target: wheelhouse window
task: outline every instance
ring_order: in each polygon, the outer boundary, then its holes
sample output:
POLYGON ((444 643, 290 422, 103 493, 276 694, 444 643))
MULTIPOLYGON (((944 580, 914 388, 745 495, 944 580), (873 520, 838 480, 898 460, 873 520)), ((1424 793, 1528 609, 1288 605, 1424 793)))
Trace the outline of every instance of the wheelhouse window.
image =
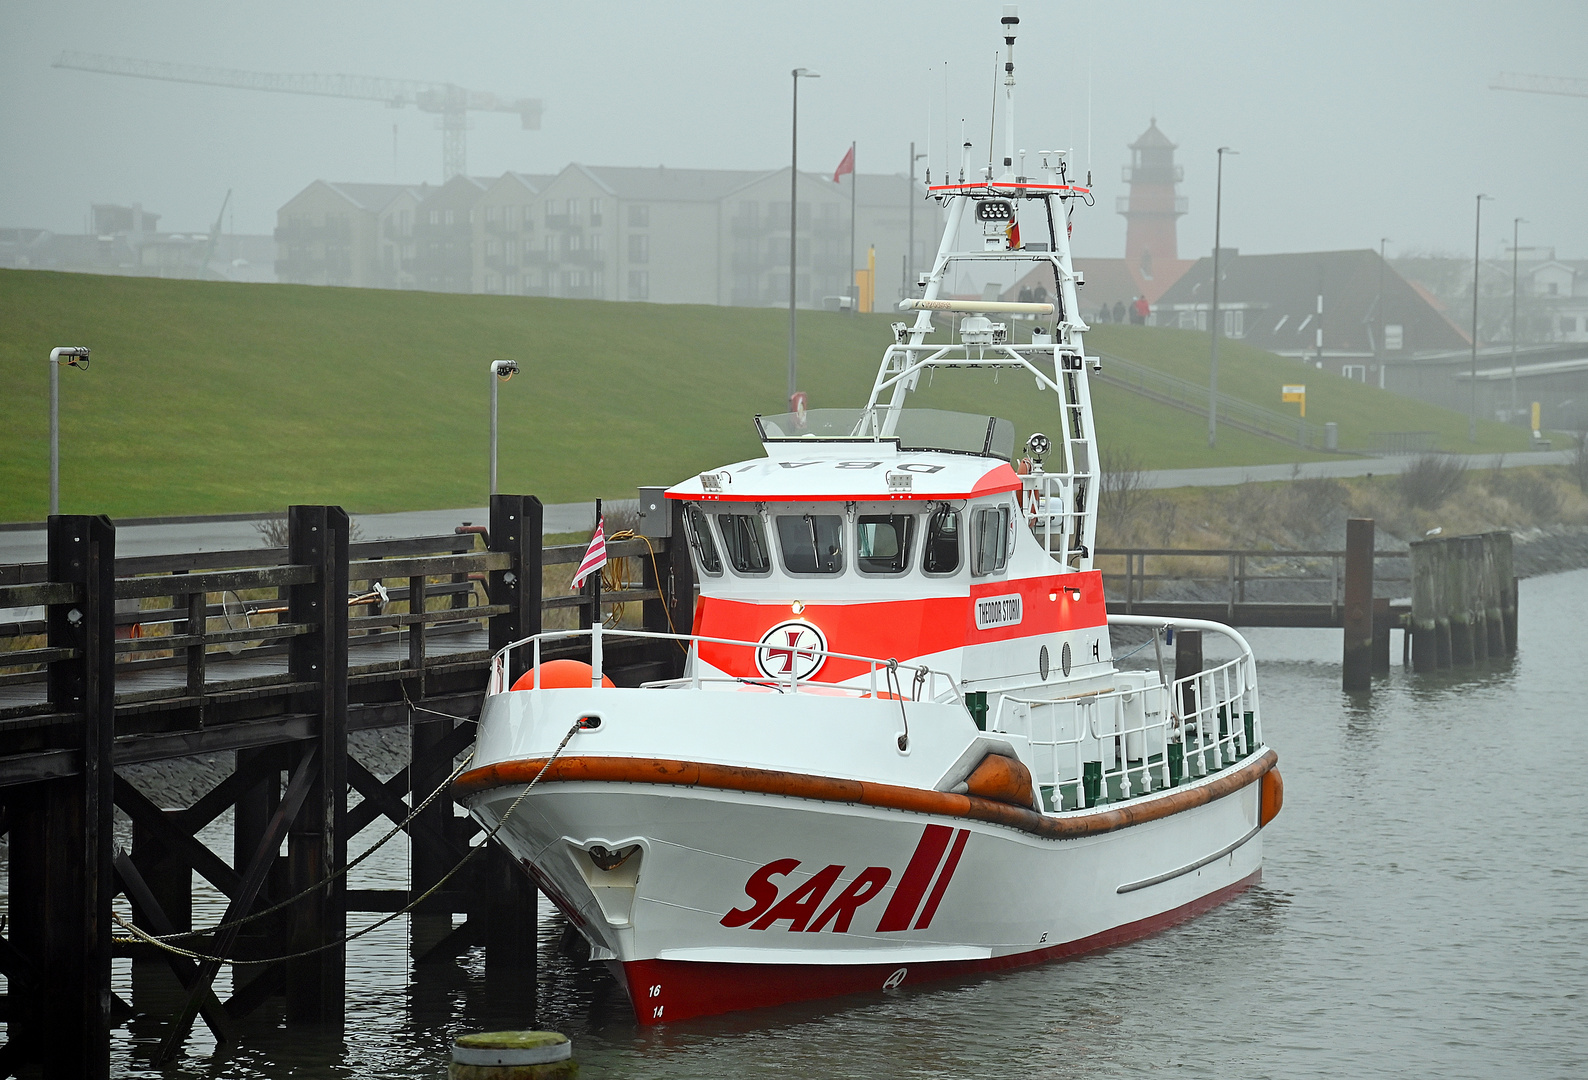
POLYGON ((858 518, 856 532, 856 564, 859 572, 869 574, 900 574, 908 571, 914 521, 913 515, 862 515, 858 518))
POLYGON ((709 527, 706 515, 698 505, 692 503, 687 506, 685 514, 685 522, 689 540, 704 573, 714 576, 722 573, 722 563, 709 527))
POLYGON ((960 565, 960 548, 961 516, 958 511, 947 507, 939 507, 930 517, 927 526, 922 565, 923 571, 928 574, 948 574, 956 572, 960 565))
POLYGON ((1006 565, 1008 552, 1009 522, 1009 507, 977 509, 973 518, 975 542, 973 574, 984 575, 1002 571, 1006 565))
POLYGON ((756 514, 719 514, 718 524, 721 531, 724 551, 730 564, 737 573, 748 575, 762 575, 770 572, 771 562, 764 528, 760 516, 756 514))
POLYGON ((842 535, 842 518, 837 515, 799 514, 795 515, 778 515, 776 522, 784 569, 791 574, 809 574, 834 575, 842 572, 843 565, 841 541, 842 535))

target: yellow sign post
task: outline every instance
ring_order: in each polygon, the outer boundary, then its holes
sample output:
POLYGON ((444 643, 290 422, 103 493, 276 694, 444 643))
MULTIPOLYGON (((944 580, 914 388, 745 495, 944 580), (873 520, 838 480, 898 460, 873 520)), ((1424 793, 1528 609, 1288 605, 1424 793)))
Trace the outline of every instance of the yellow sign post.
POLYGON ((1303 419, 1306 414, 1306 389, 1304 385, 1282 385, 1282 401, 1287 403, 1292 402, 1300 403, 1300 415, 1303 419))

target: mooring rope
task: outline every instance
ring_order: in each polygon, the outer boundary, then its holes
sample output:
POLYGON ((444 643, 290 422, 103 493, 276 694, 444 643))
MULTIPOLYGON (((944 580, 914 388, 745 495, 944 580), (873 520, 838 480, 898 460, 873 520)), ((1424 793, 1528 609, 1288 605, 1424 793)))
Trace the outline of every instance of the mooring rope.
MULTIPOLYGON (((253 922, 275 913, 320 890, 351 871, 402 832, 450 786, 473 760, 472 750, 437 788, 433 791, 402 820, 371 846, 345 866, 293 896, 283 900, 269 908, 202 930, 175 933, 157 936, 159 941, 171 941, 217 933, 223 930, 253 922)), ((411 709, 470 723, 477 721, 418 707, 408 699, 406 687, 398 683, 411 709)), ((408 776, 412 776, 412 761, 410 761, 408 776)))
MULTIPOLYGON (((118 944, 151 944, 165 951, 195 960, 232 965, 254 965, 271 964, 313 955, 357 940, 403 915, 411 912, 439 890, 496 837, 531 790, 542 778, 582 726, 582 719, 575 721, 540 771, 516 798, 494 828, 444 875, 423 893, 398 910, 336 941, 305 950, 264 959, 248 960, 209 955, 170 944, 170 939, 212 934, 224 928, 259 918, 279 910, 322 888, 358 863, 353 863, 294 897, 258 914, 205 930, 157 937, 128 922, 118 913, 112 911, 112 918, 133 936, 112 938, 118 944)), ((450 785, 472 758, 471 753, 463 764, 409 817, 408 821, 450 785)), ((359 861, 376 849, 371 848, 359 861)))

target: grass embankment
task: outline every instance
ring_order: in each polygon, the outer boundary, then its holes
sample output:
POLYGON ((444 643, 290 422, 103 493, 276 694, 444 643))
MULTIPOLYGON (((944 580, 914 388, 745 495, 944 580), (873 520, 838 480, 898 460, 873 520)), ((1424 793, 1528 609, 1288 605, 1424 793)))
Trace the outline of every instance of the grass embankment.
MULTIPOLYGON (((1281 386, 1288 384, 1306 385, 1307 420, 1313 424, 1338 423, 1340 447, 1368 451, 1377 449, 1376 432, 1434 431, 1436 450, 1461 454, 1517 452, 1528 449, 1528 433, 1490 420, 1479 422, 1477 443, 1469 443, 1467 415, 1388 392, 1317 369, 1308 363, 1277 356, 1237 340, 1221 339, 1219 346, 1219 385, 1221 392, 1279 413, 1295 415, 1299 406, 1281 402, 1281 386)), ((1090 350, 1118 355, 1190 382, 1207 383, 1210 345, 1207 333, 1155 327, 1103 324, 1093 328, 1086 341, 1090 350)), ((1276 457, 1271 460, 1300 460, 1276 457)))
POLYGON ((1409 542, 1438 527, 1443 536, 1588 524, 1588 467, 1542 466, 1500 469, 1497 458, 1493 467, 1450 467, 1429 473, 1338 479, 1312 478, 1232 486, 1148 490, 1115 484, 1103 494, 1097 546, 1291 550, 1341 546, 1344 520, 1352 516, 1373 518, 1380 532, 1409 542))
MULTIPOLYGON (((487 361, 502 356, 520 359, 524 373, 500 389, 500 487, 536 493, 547 502, 630 495, 638 484, 670 483, 704 468, 758 454, 750 415, 784 409, 787 315, 775 309, 678 306, 183 281, 0 270, 0 520, 40 520, 48 502, 48 349, 61 344, 87 344, 95 350, 90 372, 61 371, 62 509, 117 517, 278 510, 290 503, 334 502, 361 513, 482 504, 488 480, 487 361)), ((1209 451, 1199 417, 1100 386, 1095 395, 1102 444, 1128 447, 1150 469, 1295 461, 1293 447, 1232 431, 1209 451)), ((811 389, 811 407, 862 405, 893 315, 800 314, 800 384, 811 389)), ((980 380, 988 393, 961 400, 965 373, 944 372, 918 403, 995 412, 1013 419, 1021 437, 1037 429, 1058 436, 1052 403, 1010 373, 980 380)), ((1394 423, 1362 420, 1377 430, 1446 429, 1465 420, 1448 412, 1335 379, 1338 399, 1309 385, 1309 418, 1356 422, 1374 407, 1404 412, 1394 423)), ((1204 334, 1119 326, 1098 330, 1099 347, 1191 377, 1204 334)), ((1272 405, 1267 388, 1295 378, 1296 364, 1232 345, 1223 384, 1272 405)))

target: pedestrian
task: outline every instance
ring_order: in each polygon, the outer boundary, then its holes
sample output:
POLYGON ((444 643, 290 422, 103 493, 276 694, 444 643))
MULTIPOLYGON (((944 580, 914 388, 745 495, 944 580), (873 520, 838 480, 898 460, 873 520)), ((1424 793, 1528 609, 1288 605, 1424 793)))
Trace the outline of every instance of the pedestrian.
POLYGON ((1123 323, 1126 321, 1125 308, 1123 301, 1116 301, 1113 307, 1113 316, 1112 321, 1115 323, 1123 323))

